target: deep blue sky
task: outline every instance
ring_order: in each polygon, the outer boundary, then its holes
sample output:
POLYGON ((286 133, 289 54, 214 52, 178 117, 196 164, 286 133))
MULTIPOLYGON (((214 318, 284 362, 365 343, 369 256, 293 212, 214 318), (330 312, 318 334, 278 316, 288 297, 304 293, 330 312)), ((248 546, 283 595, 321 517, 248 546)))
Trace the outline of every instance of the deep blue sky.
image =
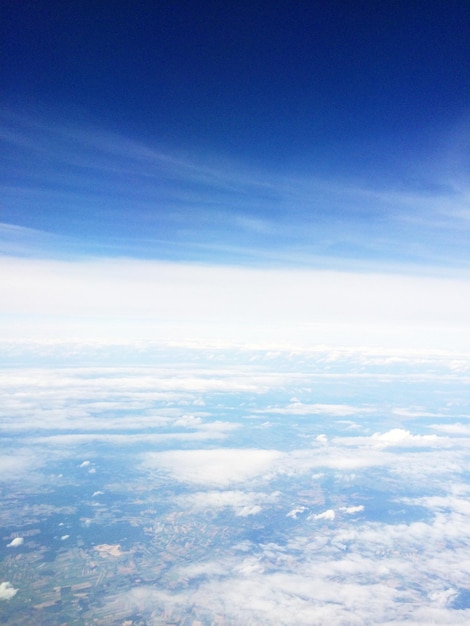
POLYGON ((468 159, 470 128, 470 3, 449 1, 239 2, 57 2, 9 0, 3 3, 2 137, 4 202, 1 214, 6 253, 69 251, 192 260, 305 263, 411 263, 437 266, 468 265, 468 159))

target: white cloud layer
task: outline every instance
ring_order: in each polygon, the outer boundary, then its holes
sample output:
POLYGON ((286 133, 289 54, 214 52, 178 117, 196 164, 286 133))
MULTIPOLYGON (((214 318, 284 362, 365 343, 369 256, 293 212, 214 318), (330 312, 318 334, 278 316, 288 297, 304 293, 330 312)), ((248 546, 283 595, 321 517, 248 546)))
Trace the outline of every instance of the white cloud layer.
POLYGON ((310 515, 308 519, 311 520, 319 520, 332 521, 335 519, 336 515, 334 510, 330 509, 318 514, 314 514, 310 515))
MULTIPOLYGON (((421 276, 310 270, 247 269, 124 259, 92 260, 71 262, 21 259, 5 257, 0 260, 0 290, 3 294, 0 314, 5 316, 4 337, 79 335, 124 337, 129 336, 192 336, 217 338, 235 336, 242 340, 283 338, 300 343, 331 340, 336 344, 424 346, 463 348, 463 338, 468 335, 470 315, 470 282, 464 279, 433 278, 421 276)), ((470 339, 465 346, 470 350, 470 339)))

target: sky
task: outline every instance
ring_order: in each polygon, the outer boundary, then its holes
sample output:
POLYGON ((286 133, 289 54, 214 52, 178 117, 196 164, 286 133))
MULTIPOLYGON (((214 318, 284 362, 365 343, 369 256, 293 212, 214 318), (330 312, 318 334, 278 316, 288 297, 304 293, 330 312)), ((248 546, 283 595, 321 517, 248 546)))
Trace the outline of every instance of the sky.
POLYGON ((288 2, 39 2, 9 0, 2 5, 2 85, 0 101, 1 174, 0 241, 2 338, 126 335, 180 336, 322 342, 375 343, 404 347, 470 348, 469 208, 470 114, 470 5, 464 1, 318 2, 295 4, 288 2))

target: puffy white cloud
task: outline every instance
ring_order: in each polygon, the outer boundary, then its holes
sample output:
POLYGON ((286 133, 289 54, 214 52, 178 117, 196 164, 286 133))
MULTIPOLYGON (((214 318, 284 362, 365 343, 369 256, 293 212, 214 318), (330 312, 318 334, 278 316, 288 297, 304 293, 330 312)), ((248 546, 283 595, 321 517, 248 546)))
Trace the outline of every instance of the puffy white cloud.
POLYGON ((210 491, 201 491, 179 497, 178 501, 184 504, 192 506, 199 509, 213 508, 218 509, 227 507, 232 508, 236 516, 244 517, 257 514, 262 510, 262 505, 271 504, 277 501, 280 495, 280 492, 262 492, 234 490, 212 490, 210 491))
POLYGON ((457 590, 452 588, 436 591, 429 594, 429 598, 431 602, 443 607, 448 606, 451 600, 455 599, 458 594, 457 590))
POLYGON ((24 542, 24 538, 20 537, 15 537, 8 545, 7 543, 7 547, 17 547, 21 546, 24 542))
POLYGON ((382 448, 396 446, 432 446, 441 443, 437 435, 413 435, 408 431, 400 428, 396 428, 384 433, 376 433, 372 435, 372 439, 378 447, 382 448))
POLYGON ((306 507, 302 506, 301 506, 294 509, 293 509, 286 514, 286 517, 290 517, 294 519, 297 519, 297 516, 307 510, 306 507))
POLYGON ((268 478, 272 476, 276 463, 285 456, 280 452, 275 450, 251 449, 222 449, 179 450, 145 454, 143 463, 145 467, 152 469, 160 469, 170 472, 176 480, 196 484, 204 484, 218 486, 226 486, 247 481, 256 478, 268 478))
POLYGON ((313 514, 308 517, 309 520, 323 520, 332 521, 335 519, 336 515, 335 516, 335 511, 331 509, 330 509, 318 514, 313 514))
POLYGON ((364 511, 364 506, 362 505, 356 505, 358 506, 340 507, 339 510, 344 513, 348 514, 352 514, 364 511))
POLYGON ((15 589, 10 582, 6 581, 0 583, 0 600, 8 600, 15 596, 19 589, 15 589))

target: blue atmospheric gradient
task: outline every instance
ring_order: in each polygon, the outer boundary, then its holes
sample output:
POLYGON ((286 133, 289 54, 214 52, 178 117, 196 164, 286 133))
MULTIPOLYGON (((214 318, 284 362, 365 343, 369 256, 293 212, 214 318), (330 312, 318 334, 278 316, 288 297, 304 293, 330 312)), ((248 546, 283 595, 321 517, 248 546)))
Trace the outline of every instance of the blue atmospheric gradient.
POLYGON ((291 3, 124 2, 98 6, 93 2, 7 3, 2 20, 4 59, 0 130, 2 146, 2 254, 34 256, 125 256, 218 264, 375 268, 418 271, 422 268, 468 269, 468 179, 470 48, 466 28, 470 15, 467 2, 309 3, 293 7, 291 3))
POLYGON ((468 380, 470 369, 468 356, 436 352, 405 354, 391 351, 314 349, 299 351, 155 345, 103 345, 49 344, 47 356, 42 345, 3 344, 1 425, 4 455, 1 460, 2 497, 0 563, 0 619, 2 624, 169 624, 355 624, 468 624, 470 614, 469 587, 468 465, 470 457, 468 380))

